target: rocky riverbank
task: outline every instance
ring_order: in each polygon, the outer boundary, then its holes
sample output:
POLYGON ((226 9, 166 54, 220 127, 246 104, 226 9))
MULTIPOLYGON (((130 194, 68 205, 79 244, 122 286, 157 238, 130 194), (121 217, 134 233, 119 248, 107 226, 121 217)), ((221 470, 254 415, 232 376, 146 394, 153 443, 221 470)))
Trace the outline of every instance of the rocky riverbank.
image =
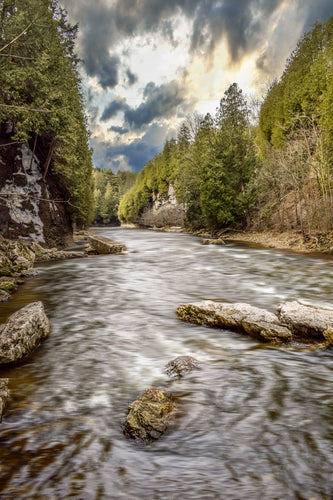
POLYGON ((271 231, 255 232, 246 231, 242 232, 227 232, 220 235, 224 240, 225 242, 232 241, 242 242, 248 244, 255 245, 260 247, 290 250, 298 252, 311 253, 319 252, 333 255, 333 231, 320 232, 308 234, 304 234, 299 231, 287 231, 283 232, 271 231))

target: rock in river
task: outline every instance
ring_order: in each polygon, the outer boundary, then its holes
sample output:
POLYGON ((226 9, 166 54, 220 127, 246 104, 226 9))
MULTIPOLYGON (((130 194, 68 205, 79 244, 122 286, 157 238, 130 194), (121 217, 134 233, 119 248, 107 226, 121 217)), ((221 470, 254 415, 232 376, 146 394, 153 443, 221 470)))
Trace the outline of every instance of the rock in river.
POLYGON ((126 437, 133 438, 139 438, 146 441, 157 439, 164 433, 175 414, 175 404, 174 399, 169 392, 161 388, 152 386, 147 388, 141 396, 129 405, 129 410, 123 431, 126 437))
POLYGON ((292 332, 293 336, 296 340, 324 340, 324 332, 333 328, 333 308, 316 306, 317 305, 305 304, 294 301, 285 303, 278 306, 277 313, 281 323, 285 323, 292 332))
POLYGON ((272 313, 245 303, 218 303, 209 300, 196 303, 181 305, 177 308, 177 314, 179 319, 200 325, 228 329, 241 333, 244 333, 263 342, 280 341, 288 342, 292 340, 292 332, 286 327, 281 325, 278 317, 272 313))
POLYGON ((123 254, 126 250, 126 246, 119 242, 101 236, 89 235, 89 241, 90 247, 94 250, 99 254, 123 254))
POLYGON ((43 338, 47 337, 50 331, 50 323, 45 313, 42 302, 35 302, 24 307, 13 314, 8 318, 7 322, 0 326, 0 365, 14 363, 19 361, 29 355, 39 344, 43 338))
POLYGON ((167 374, 171 377, 183 377, 185 373, 188 373, 197 368, 199 364, 197 360, 190 356, 179 356, 166 364, 165 370, 167 374))
POLYGON ((7 400, 9 397, 8 383, 8 379, 0 379, 0 423, 1 421, 3 412, 6 405, 7 400))

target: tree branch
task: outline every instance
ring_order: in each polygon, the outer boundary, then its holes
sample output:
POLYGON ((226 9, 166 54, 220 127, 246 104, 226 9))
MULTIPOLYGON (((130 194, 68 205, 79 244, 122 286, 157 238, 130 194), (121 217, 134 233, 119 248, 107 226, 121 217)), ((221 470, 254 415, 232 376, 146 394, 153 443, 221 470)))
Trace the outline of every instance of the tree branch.
POLYGON ((38 15, 37 13, 35 17, 28 26, 18 35, 8 43, 0 49, 0 53, 1 52, 14 43, 22 36, 27 33, 27 32, 30 28, 36 21, 38 17, 38 15))

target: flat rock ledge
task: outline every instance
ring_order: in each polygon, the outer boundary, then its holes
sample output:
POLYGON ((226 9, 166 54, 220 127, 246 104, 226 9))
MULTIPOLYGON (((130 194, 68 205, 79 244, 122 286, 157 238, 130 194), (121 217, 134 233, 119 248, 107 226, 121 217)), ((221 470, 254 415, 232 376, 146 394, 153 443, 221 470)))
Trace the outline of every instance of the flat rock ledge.
POLYGON ((307 341, 321 341, 325 340, 331 344, 333 344, 333 308, 319 306, 295 301, 284 303, 279 305, 277 309, 277 314, 281 322, 287 325, 290 330, 292 331, 293 339, 307 341))
POLYGON ((133 439, 138 438, 147 441, 157 440, 166 431, 169 424, 175 416, 175 409, 176 405, 173 397, 170 392, 158 387, 151 386, 146 389, 140 397, 129 405, 127 418, 123 430, 125 436, 133 439))
POLYGON ((166 374, 171 377, 176 378, 181 378, 187 373, 191 372, 199 367, 199 362, 194 358, 190 356, 186 355, 187 356, 179 356, 173 360, 167 363, 165 370, 166 374))
POLYGON ((8 384, 9 380, 7 379, 0 379, 0 421, 1 423, 3 413, 8 399, 9 399, 10 394, 8 388, 8 384))
POLYGON ((40 342, 50 334, 50 323, 45 313, 42 302, 34 302, 22 308, 10 316, 6 322, 0 326, 0 365, 4 365, 16 363, 27 357, 40 343, 40 342))
POLYGON ((195 324, 218 328, 229 329, 239 333, 243 333, 263 342, 281 341, 288 342, 292 340, 292 333, 288 328, 282 325, 276 315, 265 310, 254 307, 245 303, 219 303, 211 301, 204 301, 196 303, 181 305, 177 308, 177 315, 179 319, 190 322, 195 324))
POLYGON ((243 303, 221 303, 210 301, 203 301, 197 303, 180 305, 177 309, 177 315, 179 319, 200 325, 231 330, 248 335, 263 342, 288 342, 292 341, 301 342, 326 342, 333 345, 333 308, 316 306, 295 301, 281 304, 277 307, 277 314, 243 303))
POLYGON ((102 236, 90 235, 88 239, 89 241, 90 249, 88 249, 87 253, 92 253, 92 251, 98 254, 123 254, 128 250, 124 244, 102 236))

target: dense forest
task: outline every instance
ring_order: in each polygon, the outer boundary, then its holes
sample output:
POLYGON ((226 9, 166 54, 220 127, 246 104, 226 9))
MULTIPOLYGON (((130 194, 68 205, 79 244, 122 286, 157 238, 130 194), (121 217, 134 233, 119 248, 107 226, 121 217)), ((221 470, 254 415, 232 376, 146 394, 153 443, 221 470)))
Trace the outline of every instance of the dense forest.
POLYGON ((265 229, 272 228, 283 230, 293 228, 309 233, 313 230, 333 230, 333 17, 326 23, 316 23, 312 30, 304 35, 288 60, 283 75, 270 86, 261 106, 259 120, 255 123, 252 110, 237 83, 232 84, 222 98, 215 115, 200 116, 196 114, 186 119, 179 129, 177 137, 165 143, 163 151, 152 159, 138 175, 136 183, 121 200, 118 212, 120 220, 138 222, 144 210, 152 201, 155 194, 165 195, 171 182, 175 188, 177 199, 186 206, 186 226, 190 228, 205 228, 215 231, 230 227, 265 229))
POLYGON ((9 126, 12 131, 11 142, 22 143, 28 141, 33 152, 42 150, 44 155, 44 179, 52 173, 61 188, 73 221, 82 224, 91 220, 93 209, 93 181, 91 151, 88 144, 88 136, 85 117, 83 111, 83 102, 78 71, 78 60, 74 52, 74 45, 78 26, 73 26, 68 22, 65 11, 53 0, 3 0, 0 5, 0 124, 9 126))
POLYGON ((97 167, 94 170, 94 183, 95 187, 94 194, 95 204, 94 219, 94 223, 101 224, 111 224, 116 225, 120 224, 117 214, 120 200, 125 194, 134 184, 136 180, 136 175, 134 172, 126 171, 119 171, 115 175, 112 170, 104 170, 97 167))

